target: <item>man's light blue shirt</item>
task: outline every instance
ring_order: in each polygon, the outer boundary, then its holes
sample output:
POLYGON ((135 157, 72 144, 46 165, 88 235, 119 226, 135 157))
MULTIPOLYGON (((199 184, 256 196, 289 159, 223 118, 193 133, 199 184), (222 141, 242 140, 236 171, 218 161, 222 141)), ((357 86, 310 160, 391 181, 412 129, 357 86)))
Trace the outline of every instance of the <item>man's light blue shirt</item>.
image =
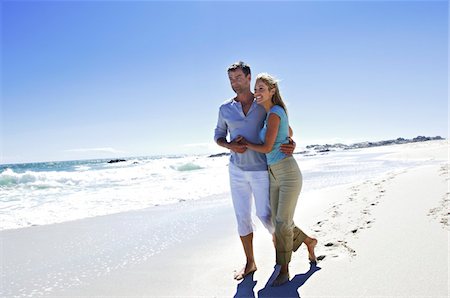
MULTIPOLYGON (((230 137, 230 141, 240 135, 244 137, 250 142, 257 144, 260 144, 259 133, 263 125, 266 115, 266 110, 255 102, 254 100, 246 116, 243 112, 241 103, 233 99, 231 99, 222 104, 219 109, 218 121, 215 130, 214 140, 217 142, 218 139, 223 137, 226 138, 229 133, 230 137)), ((265 154, 248 149, 243 153, 238 153, 231 151, 230 163, 231 162, 244 171, 263 171, 267 170, 267 164, 265 154)))

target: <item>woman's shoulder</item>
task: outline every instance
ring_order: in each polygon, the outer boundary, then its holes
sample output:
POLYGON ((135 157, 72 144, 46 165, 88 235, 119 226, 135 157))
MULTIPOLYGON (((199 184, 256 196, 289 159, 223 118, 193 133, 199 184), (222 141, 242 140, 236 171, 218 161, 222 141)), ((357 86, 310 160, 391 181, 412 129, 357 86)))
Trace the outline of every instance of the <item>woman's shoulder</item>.
POLYGON ((278 105, 274 105, 270 110, 269 113, 273 113, 278 115, 278 116, 282 117, 286 116, 286 112, 285 111, 282 107, 278 105))

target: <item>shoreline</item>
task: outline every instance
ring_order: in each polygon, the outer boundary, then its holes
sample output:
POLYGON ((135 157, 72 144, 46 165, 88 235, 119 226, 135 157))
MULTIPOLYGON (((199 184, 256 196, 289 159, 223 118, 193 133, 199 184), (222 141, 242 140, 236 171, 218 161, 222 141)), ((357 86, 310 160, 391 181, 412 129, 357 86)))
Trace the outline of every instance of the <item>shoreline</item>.
MULTIPOLYGON (((106 189, 100 189, 96 192, 85 192, 81 188, 79 194, 68 192, 61 200, 51 192, 46 197, 44 193, 40 193, 37 198, 20 198, 20 193, 12 194, 14 200, 5 207, 2 218, 0 231, 10 230, 41 226, 83 219, 161 207, 162 206, 175 206, 181 203, 192 201, 208 201, 210 197, 229 196, 227 168, 225 160, 219 160, 219 166, 213 163, 212 173, 206 172, 212 169, 207 167, 202 171, 189 172, 193 180, 188 183, 183 183, 182 171, 174 181, 180 181, 183 191, 171 194, 177 187, 175 182, 169 184, 169 192, 164 192, 161 185, 154 185, 154 182, 145 182, 140 186, 135 186, 136 182, 132 182, 129 189, 121 186, 111 186, 119 187, 119 194, 106 189), (211 184, 200 185, 202 179, 207 179, 212 175, 218 175, 211 184), (189 183, 193 183, 201 188, 189 195, 189 183), (155 193, 151 194, 152 186, 158 189, 155 193), (24 209, 24 205, 32 205, 30 210, 24 209)), ((447 141, 432 141, 401 145, 397 145, 358 149, 352 152, 346 151, 342 152, 324 153, 314 158, 295 156, 304 175, 304 186, 302 194, 319 189, 350 183, 357 179, 373 177, 380 175, 392 168, 410 168, 424 163, 433 164, 439 160, 417 158, 417 154, 424 155, 429 146, 437 147, 446 146, 447 141), (339 159, 348 160, 343 168, 326 168, 328 164, 333 167, 335 162, 339 163, 339 159), (412 156, 403 156, 399 152, 404 148, 415 148, 412 156), (361 159, 367 165, 366 170, 357 165, 361 159), (334 174, 337 169, 342 174, 334 174), (357 174, 360 169, 366 172, 357 174)), ((72 176, 66 175, 60 179, 80 179, 80 172, 72 176)), ((140 173, 144 170, 149 171, 147 166, 143 169, 139 168, 130 170, 140 173)), ((47 183, 44 178, 37 178, 39 183, 47 183)), ((57 179, 52 175, 48 174, 48 179, 57 179)), ((76 183, 86 183, 83 179, 76 183)), ((199 161, 200 166, 206 161, 199 161)), ((89 187, 96 187, 89 182, 89 187)), ((50 180, 56 183, 61 182, 50 180)))

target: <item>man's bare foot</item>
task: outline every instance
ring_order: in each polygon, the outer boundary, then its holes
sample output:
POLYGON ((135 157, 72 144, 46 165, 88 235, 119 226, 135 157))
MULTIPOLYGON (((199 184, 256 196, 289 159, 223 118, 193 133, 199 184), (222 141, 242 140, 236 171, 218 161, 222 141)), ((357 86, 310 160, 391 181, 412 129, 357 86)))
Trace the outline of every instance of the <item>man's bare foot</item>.
POLYGON ((309 261, 312 262, 317 262, 317 260, 315 254, 314 249, 318 242, 317 239, 308 237, 305 239, 305 243, 307 247, 309 255, 309 261))
POLYGON ((281 273, 281 271, 279 274, 272 284, 272 286, 277 287, 275 286, 280 286, 288 282, 290 277, 289 274, 289 272, 285 273, 281 273))
POLYGON ((274 247, 276 248, 276 236, 274 232, 272 235, 272 239, 274 247))
POLYGON ((257 269, 256 265, 253 261, 252 263, 247 263, 245 267, 243 268, 238 272, 234 275, 234 279, 237 280, 241 280, 245 278, 245 276, 246 276, 256 271, 257 269))

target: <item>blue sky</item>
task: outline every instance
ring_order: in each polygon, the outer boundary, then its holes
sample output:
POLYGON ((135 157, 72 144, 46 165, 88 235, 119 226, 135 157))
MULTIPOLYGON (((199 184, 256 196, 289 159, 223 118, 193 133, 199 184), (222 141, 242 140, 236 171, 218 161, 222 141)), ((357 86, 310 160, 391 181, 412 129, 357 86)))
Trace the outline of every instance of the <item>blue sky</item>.
POLYGON ((1 6, 1 60, 2 80, 1 107, 1 163, 192 153, 206 154, 224 151, 212 141, 219 105, 234 95, 229 85, 226 69, 233 61, 242 60, 251 65, 254 78, 258 72, 269 72, 281 79, 280 89, 287 104, 294 136, 299 146, 315 143, 370 141, 421 135, 447 137, 448 131, 448 1, 330 1, 244 2, 186 1, 178 2, 144 1, 133 2, 107 1, 2 1, 1 6))

